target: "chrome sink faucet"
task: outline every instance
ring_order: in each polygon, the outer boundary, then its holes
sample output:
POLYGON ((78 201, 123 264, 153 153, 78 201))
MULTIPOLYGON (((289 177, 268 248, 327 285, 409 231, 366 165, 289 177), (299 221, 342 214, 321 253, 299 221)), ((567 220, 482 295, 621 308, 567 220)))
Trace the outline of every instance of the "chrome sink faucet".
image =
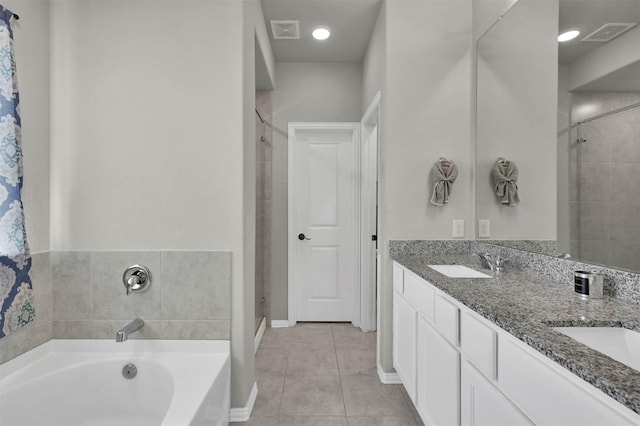
POLYGON ((487 267, 493 271, 499 273, 503 271, 506 263, 510 260, 499 255, 493 256, 487 253, 479 253, 478 255, 482 262, 484 267, 487 267))
POLYGON ((144 320, 137 318, 131 322, 121 329, 116 333, 116 342, 123 342, 128 340, 129 335, 141 329, 144 325, 144 320))

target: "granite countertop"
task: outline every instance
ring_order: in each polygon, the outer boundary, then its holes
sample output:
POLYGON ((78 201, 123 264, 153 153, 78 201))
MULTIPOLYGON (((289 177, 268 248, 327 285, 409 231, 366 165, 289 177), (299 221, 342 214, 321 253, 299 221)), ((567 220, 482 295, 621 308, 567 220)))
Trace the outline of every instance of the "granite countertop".
POLYGON ((617 326, 640 331, 640 305, 626 302, 613 298, 583 300, 574 292, 573 283, 562 283, 509 268, 497 278, 449 278, 428 267, 434 264, 461 264, 489 274, 488 270, 483 268, 477 256, 467 255, 451 255, 443 256, 392 254, 393 259, 408 269, 431 283, 463 304, 602 391, 633 411, 640 414, 640 372, 551 329, 558 326, 617 326))

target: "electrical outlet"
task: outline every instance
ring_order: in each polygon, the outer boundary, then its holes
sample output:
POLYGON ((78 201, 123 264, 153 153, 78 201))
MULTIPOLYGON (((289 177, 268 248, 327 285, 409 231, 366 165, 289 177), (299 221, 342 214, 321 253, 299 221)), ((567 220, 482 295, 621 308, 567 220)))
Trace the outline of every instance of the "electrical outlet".
POLYGON ((464 236, 464 220, 453 220, 453 226, 452 237, 455 238, 463 238, 464 236))
POLYGON ((490 236, 490 220, 486 219, 488 220, 479 220, 478 227, 478 237, 481 238, 489 238, 490 236))

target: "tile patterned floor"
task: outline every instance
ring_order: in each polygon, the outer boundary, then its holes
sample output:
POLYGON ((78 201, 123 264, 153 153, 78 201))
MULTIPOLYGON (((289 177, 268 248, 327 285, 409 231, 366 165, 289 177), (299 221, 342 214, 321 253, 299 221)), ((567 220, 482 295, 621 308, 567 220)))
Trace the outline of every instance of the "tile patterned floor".
POLYGON ((380 382, 376 370, 375 353, 376 333, 364 333, 350 324, 302 323, 292 328, 270 328, 266 330, 256 357, 256 369, 258 394, 250 420, 244 423, 231 423, 231 425, 258 426, 422 426, 420 419, 403 387, 399 385, 385 385, 380 382))

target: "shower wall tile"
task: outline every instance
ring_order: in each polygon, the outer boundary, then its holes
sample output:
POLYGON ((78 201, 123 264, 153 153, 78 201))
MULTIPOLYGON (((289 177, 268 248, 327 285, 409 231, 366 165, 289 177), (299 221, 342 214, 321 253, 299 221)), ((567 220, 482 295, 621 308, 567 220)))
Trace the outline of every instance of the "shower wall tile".
POLYGON ((579 161, 588 163, 599 162, 609 162, 610 136, 609 123, 599 123, 593 122, 582 125, 578 133, 580 138, 585 138, 587 142, 579 144, 577 153, 579 161))
POLYGON ((592 262, 602 264, 607 264, 612 265, 611 250, 611 241, 583 240, 581 242, 581 254, 580 259, 587 262, 592 262))
POLYGON ((611 130, 610 134, 611 146, 610 158, 613 163, 640 163, 640 146, 638 143, 640 131, 640 114, 635 113, 631 110, 626 112, 614 115, 609 117, 611 130))
POLYGON ((168 339, 230 339, 230 320, 225 320, 195 321, 189 320, 176 320, 166 321, 161 321, 161 327, 163 338, 168 339))
POLYGON ((634 163, 627 163, 623 164, 615 163, 611 165, 612 196, 613 201, 632 202, 640 202, 640 164, 634 163))
POLYGON ((51 256, 52 284, 54 297, 53 324, 49 323, 53 338, 81 338, 114 339, 116 331, 137 317, 143 318, 145 326, 133 335, 131 339, 230 339, 231 252, 176 251, 125 251, 120 252, 55 252, 51 256), (134 264, 142 264, 150 269, 152 276, 152 285, 147 291, 126 296, 122 280, 123 270, 134 264))
POLYGON ((118 319, 125 320, 139 317, 150 320, 161 318, 161 299, 162 287, 160 283, 161 275, 161 253, 157 252, 93 252, 91 270, 93 319, 118 319), (126 294, 126 289, 123 283, 123 274, 126 269, 135 264, 146 266, 151 273, 152 279, 150 288, 141 293, 126 294))
POLYGON ((52 338, 52 323, 48 322, 39 324, 33 323, 29 324, 10 334, 0 339, 0 364, 10 360, 48 341, 52 338))
POLYGON ((68 320, 92 319, 91 282, 91 252, 51 252, 53 292, 53 319, 68 320))
POLYGON ((578 183, 577 179, 578 173, 578 164, 574 162, 570 162, 570 182, 569 186, 570 194, 570 201, 579 201, 578 183))
POLYGON ((612 201, 612 188, 610 184, 610 167, 609 163, 587 163, 583 162, 579 171, 580 181, 580 201, 612 201))
POLYGON ((163 291, 162 308, 162 319, 185 320, 230 319, 230 309, 231 255, 227 252, 162 252, 163 291))
MULTIPOLYGON (((572 201, 570 204, 570 240, 578 240, 580 237, 580 202, 572 201)), ((572 251, 572 253, 576 253, 576 251, 572 251)))
POLYGON ((610 238, 613 240, 640 240, 640 203, 636 202, 630 203, 612 203, 612 211, 610 233, 610 238))
POLYGON ((30 350, 51 339, 53 334, 52 329, 53 304, 52 295, 51 262, 50 252, 32 253, 32 263, 30 273, 30 277, 33 285, 35 320, 29 324, 12 333, 11 333, 0 339, 0 364, 5 362, 30 350))
POLYGON ((607 202, 591 202, 588 201, 580 203, 580 235, 583 240, 609 240, 610 229, 609 225, 611 216, 611 204, 607 202))
POLYGON ((53 316, 53 294, 51 274, 51 259, 50 252, 40 252, 32 255, 32 265, 30 273, 30 277, 33 285, 34 299, 34 307, 36 314, 34 323, 37 325, 51 323, 53 316))
MULTIPOLYGON (((587 209, 586 213, 589 217, 580 219, 581 209, 572 210, 572 221, 580 221, 579 227, 583 238, 594 238, 598 241, 578 242, 577 258, 587 258, 594 262, 616 265, 617 267, 640 270, 640 256, 636 255, 634 242, 640 242, 640 217, 637 213, 640 206, 640 108, 634 108, 594 120, 580 127, 580 135, 588 139, 586 144, 574 144, 571 150, 571 181, 570 188, 572 201, 611 201, 611 213, 608 219, 608 245, 602 240, 605 235, 597 213, 592 210, 587 209), (606 164, 610 169, 607 177, 601 168, 606 164), (604 245, 608 247, 605 254, 604 245), (593 225, 592 229, 584 228, 593 225)), ((572 121, 583 120, 639 102, 640 93, 573 93, 572 121)), ((572 141, 578 137, 578 128, 573 128, 572 133, 572 141)), ((581 235, 572 229, 571 238, 581 235)))
POLYGON ((612 264, 618 267, 637 271, 639 269, 640 249, 640 241, 634 240, 636 241, 611 241, 611 250, 612 264))

